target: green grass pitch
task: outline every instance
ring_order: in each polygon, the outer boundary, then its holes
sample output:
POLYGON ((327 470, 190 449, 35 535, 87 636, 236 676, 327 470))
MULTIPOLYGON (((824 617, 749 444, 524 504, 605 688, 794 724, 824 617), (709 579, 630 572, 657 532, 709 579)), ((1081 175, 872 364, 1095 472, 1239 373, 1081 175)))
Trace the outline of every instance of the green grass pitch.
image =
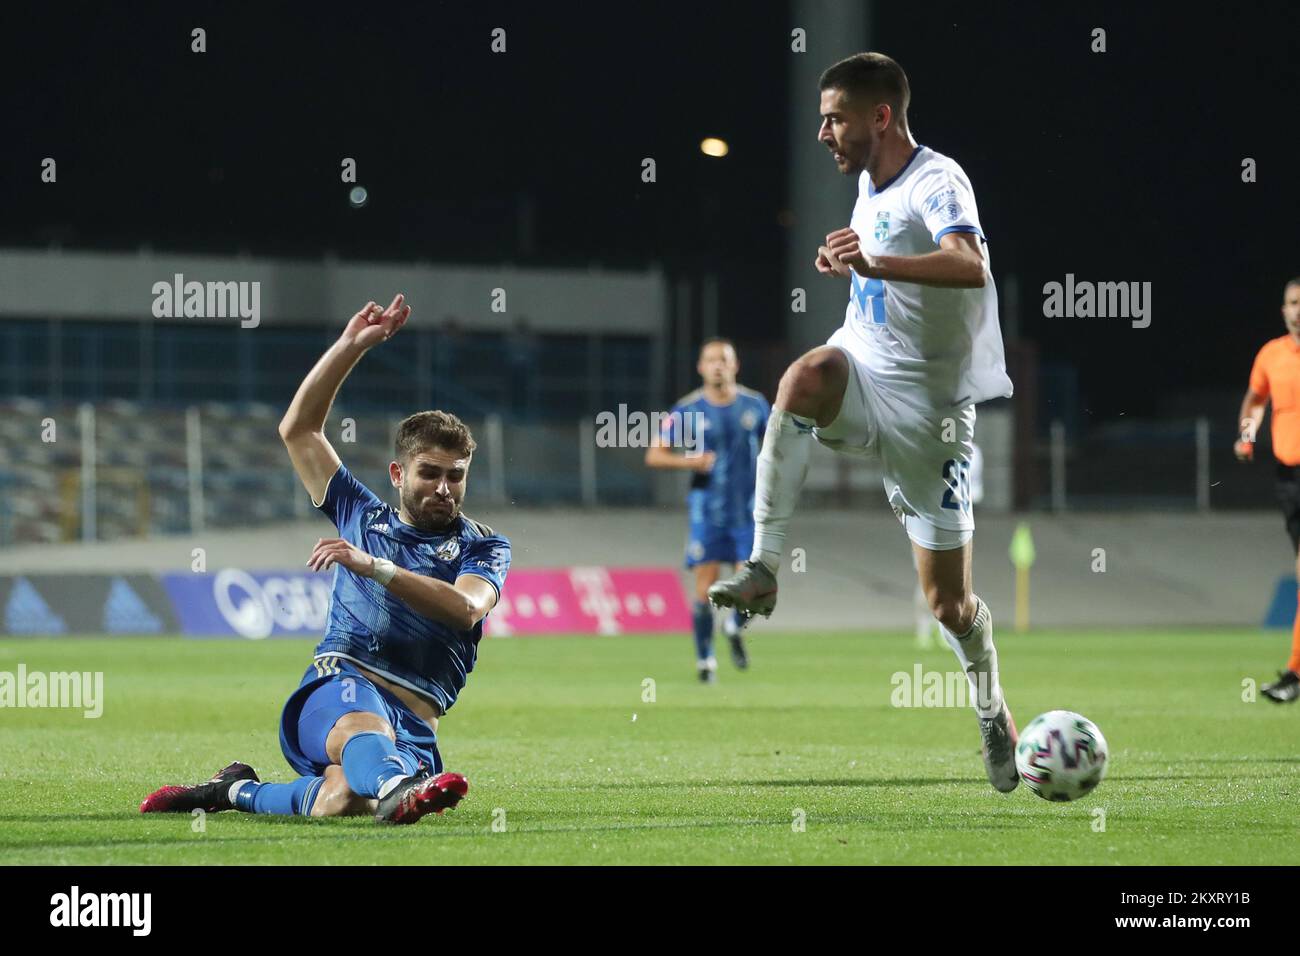
POLYGON ((723 660, 715 687, 696 683, 689 637, 488 639, 462 699, 440 725, 440 743, 446 764, 470 777, 471 793, 456 811, 404 828, 381 828, 367 819, 317 820, 228 814, 210 815, 198 832, 188 815, 141 816, 141 797, 163 783, 194 783, 235 758, 252 763, 266 780, 290 780, 276 734, 279 709, 307 664, 311 643, 116 638, 0 640, 0 671, 104 671, 105 707, 99 720, 71 710, 0 709, 0 863, 9 864, 743 864, 1241 864, 1277 862, 1277 850, 1295 835, 1295 802, 1300 793, 1300 707, 1243 701, 1243 678, 1267 679, 1284 657, 1288 636, 1254 631, 999 634, 1003 681, 1018 723, 1054 707, 1078 710, 1098 723, 1111 746, 1109 776, 1092 796, 1071 804, 1049 804, 1022 787, 1008 796, 994 792, 983 777, 974 713, 967 709, 891 707, 892 673, 954 668, 949 650, 916 651, 904 634, 781 634, 762 626, 751 638, 752 670, 738 674, 723 660), (653 679, 654 702, 642 699, 653 679))

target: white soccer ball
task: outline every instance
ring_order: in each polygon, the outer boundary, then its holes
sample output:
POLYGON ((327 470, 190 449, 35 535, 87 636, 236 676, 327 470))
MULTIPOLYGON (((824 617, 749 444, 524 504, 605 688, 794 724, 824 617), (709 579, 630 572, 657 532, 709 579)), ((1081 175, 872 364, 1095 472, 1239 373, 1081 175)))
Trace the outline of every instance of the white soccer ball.
POLYGON ((1053 801, 1071 801, 1091 793, 1105 776, 1108 760, 1108 746, 1098 727, 1080 714, 1063 710, 1046 712, 1035 718, 1021 731, 1016 750, 1016 764, 1020 777, 1028 788, 1041 797, 1053 801))

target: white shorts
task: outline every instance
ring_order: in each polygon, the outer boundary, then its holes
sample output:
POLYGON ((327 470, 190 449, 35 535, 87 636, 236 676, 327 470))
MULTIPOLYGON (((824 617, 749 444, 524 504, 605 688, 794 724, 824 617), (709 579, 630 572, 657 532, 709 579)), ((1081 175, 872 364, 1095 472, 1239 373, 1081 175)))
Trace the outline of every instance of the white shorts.
POLYGON ((830 426, 814 429, 815 438, 834 451, 880 461, 884 471, 883 482, 888 501, 914 543, 931 551, 958 549, 972 538, 974 525, 970 491, 970 474, 976 413, 973 403, 936 411, 922 390, 883 386, 875 381, 855 352, 861 346, 848 330, 841 328, 826 343, 840 349, 849 360, 850 374, 839 413, 830 426))

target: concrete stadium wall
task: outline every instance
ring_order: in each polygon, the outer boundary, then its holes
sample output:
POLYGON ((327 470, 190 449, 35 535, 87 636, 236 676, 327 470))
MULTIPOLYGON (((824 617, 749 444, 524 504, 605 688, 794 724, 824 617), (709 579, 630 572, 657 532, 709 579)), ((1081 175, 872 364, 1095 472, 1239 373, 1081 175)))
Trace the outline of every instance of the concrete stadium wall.
MULTIPOLYGON (((1028 517, 1038 554, 1032 574, 1032 624, 1039 627, 1256 626, 1263 618, 1278 578, 1290 573, 1294 563, 1280 517, 1269 512, 1252 514, 1131 514, 1028 517), (1105 572, 1093 572, 1094 548, 1105 549, 1105 572)), ((755 625, 786 630, 911 628, 913 573, 907 538, 891 514, 808 509, 794 521, 789 546, 806 549, 807 571, 782 574, 780 604, 772 621, 755 625)), ((536 568, 578 565, 637 566, 679 565, 684 544, 686 519, 681 509, 547 510, 492 508, 472 512, 513 540, 515 568, 536 568)), ((231 566, 251 570, 301 567, 316 539, 334 532, 324 518, 248 531, 208 531, 201 535, 84 545, 70 544, 24 546, 0 552, 0 574, 178 571, 190 568, 192 547, 204 547, 209 571, 231 566)), ((991 514, 977 518, 975 584, 1004 628, 1012 621, 1014 577, 1007 550, 1017 518, 991 514)))
POLYGON ((436 265, 429 263, 344 262, 329 258, 307 261, 257 257, 182 255, 150 252, 124 253, 48 250, 0 249, 0 318, 26 320, 33 316, 135 321, 152 317, 156 282, 172 285, 178 273, 188 282, 259 282, 259 324, 286 326, 334 321, 341 324, 380 289, 401 289, 416 308, 432 308, 437 315, 453 315, 477 329, 509 330, 520 315, 528 317, 533 332, 579 333, 597 331, 659 335, 666 327, 667 289, 660 272, 622 272, 587 269, 541 269, 436 265), (492 311, 495 289, 509 289, 508 312, 492 311))

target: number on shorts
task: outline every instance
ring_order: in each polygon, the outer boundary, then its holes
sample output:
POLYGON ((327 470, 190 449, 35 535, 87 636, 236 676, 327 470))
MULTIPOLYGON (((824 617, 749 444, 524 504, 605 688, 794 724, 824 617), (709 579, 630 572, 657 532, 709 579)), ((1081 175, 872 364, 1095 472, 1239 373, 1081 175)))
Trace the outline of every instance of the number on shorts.
POLYGON ((970 462, 963 459, 951 459, 944 462, 942 477, 947 486, 942 499, 942 507, 954 510, 969 510, 970 500, 970 462))

